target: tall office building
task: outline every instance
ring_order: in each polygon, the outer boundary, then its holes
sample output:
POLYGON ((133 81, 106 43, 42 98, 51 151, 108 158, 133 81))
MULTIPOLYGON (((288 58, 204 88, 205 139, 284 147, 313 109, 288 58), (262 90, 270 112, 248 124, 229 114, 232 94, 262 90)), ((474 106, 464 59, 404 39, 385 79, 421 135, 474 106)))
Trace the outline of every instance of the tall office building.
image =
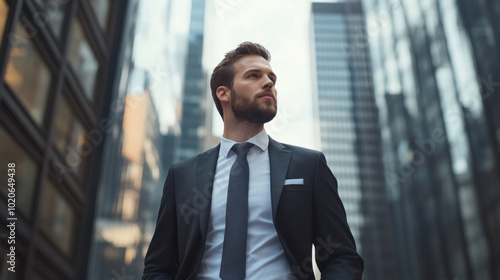
POLYGON ((106 173, 101 178, 96 209, 96 215, 94 226, 92 250, 89 260, 89 266, 87 279, 111 278, 117 275, 141 275, 143 270, 143 261, 155 226, 159 202, 158 195, 162 193, 164 175, 160 157, 163 141, 160 133, 158 116, 150 92, 148 84, 150 79, 147 71, 140 69, 133 69, 129 78, 129 89, 144 88, 142 93, 129 93, 124 98, 121 130, 118 138, 110 138, 105 147, 114 155, 104 159, 106 167, 102 170, 106 173), (115 155, 116 150, 119 154, 115 155))
POLYGON ((365 261, 364 279, 398 279, 395 258, 393 234, 387 197, 380 149, 381 145, 377 111, 372 84, 369 54, 365 35, 365 23, 361 3, 357 1, 343 1, 332 3, 312 3, 314 37, 318 111, 320 123, 321 146, 330 167, 337 178, 339 186, 339 193, 345 205, 348 220, 359 250, 365 261))
POLYGON ((463 27, 468 35, 472 53, 474 57, 473 61, 477 79, 481 89, 480 93, 484 112, 484 119, 473 114, 474 112, 465 111, 466 126, 472 149, 473 166, 480 218, 488 241, 487 245, 491 251, 489 258, 491 259, 490 267, 493 279, 500 279, 500 239, 496 236, 500 236, 500 190, 499 186, 500 168, 500 113, 498 109, 500 105, 500 55, 499 51, 500 45, 500 1, 481 1, 474 3, 464 0, 458 0, 457 6, 463 21, 463 27), (483 153, 491 153, 484 157, 483 153))
POLYGON ((127 33, 129 39, 124 47, 122 72, 117 76, 117 97, 111 107, 113 123, 113 133, 106 138, 103 162, 103 174, 100 179, 95 214, 95 220, 92 234, 93 240, 86 279, 139 279, 144 267, 144 258, 155 228, 166 172, 174 151, 175 133, 164 136, 160 134, 161 115, 157 107, 164 112, 174 110, 175 102, 170 102, 175 94, 172 87, 175 70, 168 67, 174 62, 170 60, 175 47, 171 43, 172 34, 171 26, 174 1, 135 1, 133 10, 137 13, 129 19, 127 33))
POLYGON ((212 133, 206 130, 205 121, 207 117, 206 102, 206 78, 202 66, 203 43, 204 37, 205 0, 192 0, 188 47, 186 71, 184 77, 184 84, 182 100, 182 112, 180 122, 181 126, 180 145, 176 160, 182 160, 197 155, 203 148, 205 137, 212 133))
POLYGON ((90 238, 86 232, 92 223, 96 188, 101 169, 102 139, 110 133, 107 118, 112 95, 108 94, 114 86, 114 76, 118 66, 125 18, 129 1, 84 0, 62 1, 24 0, 14 1, 0 0, 0 76, 2 80, 0 88, 0 178, 2 187, 0 191, 0 279, 79 279, 85 274, 90 238), (12 217, 7 215, 7 210, 13 193, 16 199, 12 217), (15 187, 15 192, 10 191, 6 186, 9 178, 15 187), (6 223, 15 223, 15 229, 7 231, 6 223), (9 162, 12 170, 12 177, 8 176, 7 169, 9 162))
POLYGON ((496 1, 480 1, 473 4, 469 1, 453 0, 408 1, 366 0, 367 27, 373 67, 375 92, 380 111, 387 182, 391 192, 393 215, 395 222, 398 262, 402 274, 400 279, 500 279, 500 211, 499 120, 500 120, 498 91, 500 86, 498 46, 500 42, 498 19, 500 15, 500 4, 496 1))

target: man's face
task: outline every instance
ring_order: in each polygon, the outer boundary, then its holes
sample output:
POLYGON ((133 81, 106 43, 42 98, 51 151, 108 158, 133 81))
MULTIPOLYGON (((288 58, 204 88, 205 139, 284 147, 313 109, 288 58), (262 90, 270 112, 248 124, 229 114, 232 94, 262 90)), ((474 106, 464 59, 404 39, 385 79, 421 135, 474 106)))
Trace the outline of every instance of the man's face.
POLYGON ((268 122, 274 118, 277 112, 277 92, 275 87, 276 77, 270 66, 269 62, 262 57, 257 55, 251 55, 240 58, 234 65, 236 69, 234 79, 233 86, 231 89, 231 107, 235 117, 257 123, 264 123, 268 122))

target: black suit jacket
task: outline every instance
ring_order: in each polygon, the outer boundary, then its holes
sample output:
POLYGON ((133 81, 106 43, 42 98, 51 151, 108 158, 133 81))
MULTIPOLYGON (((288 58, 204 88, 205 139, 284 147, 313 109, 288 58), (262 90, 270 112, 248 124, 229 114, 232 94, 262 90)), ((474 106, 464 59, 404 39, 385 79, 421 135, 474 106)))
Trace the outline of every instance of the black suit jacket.
MULTIPOLYGON (((271 182, 271 193, 273 221, 288 261, 298 279, 314 279, 312 267, 312 244, 315 244, 316 260, 323 279, 346 280, 362 279, 363 261, 356 251, 354 240, 346 221, 345 210, 337 192, 337 182, 327 165, 324 155, 320 152, 294 146, 279 143, 270 138, 269 151, 271 182), (284 185, 285 179, 296 179, 304 178, 304 185, 284 185)), ((165 184, 155 232, 145 259, 144 280, 177 279, 195 279, 202 259, 207 233, 211 204, 212 189, 220 145, 195 157, 171 166, 165 184)))

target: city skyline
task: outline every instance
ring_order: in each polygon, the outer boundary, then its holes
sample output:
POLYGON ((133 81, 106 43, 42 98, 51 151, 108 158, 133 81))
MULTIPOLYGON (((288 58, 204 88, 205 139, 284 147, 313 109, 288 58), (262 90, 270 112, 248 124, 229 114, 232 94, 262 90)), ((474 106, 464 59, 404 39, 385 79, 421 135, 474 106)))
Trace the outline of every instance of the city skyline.
MULTIPOLYGON (((279 141, 323 151, 335 176, 360 253, 365 259, 366 279, 412 280, 443 279, 498 279, 500 275, 500 131, 499 95, 500 85, 500 1, 435 0, 419 1, 385 0, 331 1, 290 0, 265 1, 221 0, 112 1, 102 0, 44 1, 38 0, 0 0, 0 135, 2 164, 16 162, 16 250, 17 274, 9 274, 6 258, 9 249, 6 237, 7 211, 0 211, 0 279, 113 279, 121 276, 140 277, 143 258, 154 228, 163 184, 169 165, 218 144, 222 132, 220 116, 214 108, 208 82, 212 70, 227 52, 245 40, 261 43, 272 53, 271 65, 278 78, 278 115, 265 127, 270 136, 279 141)), ((11 190, 0 189, 0 208, 7 209, 11 190)), ((0 177, 7 182, 6 171, 0 177)))

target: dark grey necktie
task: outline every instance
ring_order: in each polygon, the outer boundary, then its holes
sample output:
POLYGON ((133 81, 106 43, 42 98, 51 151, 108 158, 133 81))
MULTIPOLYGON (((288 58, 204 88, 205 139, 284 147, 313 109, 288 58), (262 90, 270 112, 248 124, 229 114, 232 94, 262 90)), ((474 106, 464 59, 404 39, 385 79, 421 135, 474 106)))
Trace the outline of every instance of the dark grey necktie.
POLYGON ((223 247, 220 275, 221 279, 226 280, 237 280, 245 278, 246 266, 246 249, 247 235, 248 213, 248 196, 249 170, 247 158, 248 152, 253 145, 252 143, 237 143, 231 149, 237 154, 237 158, 230 171, 227 200, 226 215, 226 222, 223 247))

